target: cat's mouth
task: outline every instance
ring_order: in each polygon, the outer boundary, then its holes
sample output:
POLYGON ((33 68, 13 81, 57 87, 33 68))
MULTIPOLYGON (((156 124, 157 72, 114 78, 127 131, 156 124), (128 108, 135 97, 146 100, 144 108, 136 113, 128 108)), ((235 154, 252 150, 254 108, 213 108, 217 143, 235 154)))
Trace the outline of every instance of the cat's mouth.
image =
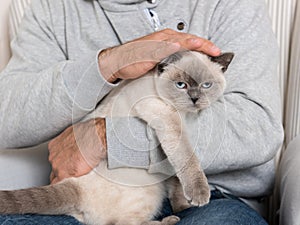
POLYGON ((198 102, 200 101, 194 103, 193 101, 190 108, 193 108, 191 109, 195 112, 208 108, 210 105, 211 104, 207 101, 203 102, 198 102))
POLYGON ((196 113, 204 109, 209 107, 209 105, 207 102, 206 104, 200 103, 202 104, 197 103, 194 103, 186 105, 183 110, 189 112, 196 113))
POLYGON ((181 111, 184 112, 189 112, 196 113, 200 111, 209 107, 211 102, 199 99, 196 101, 191 99, 191 101, 187 101, 184 103, 181 102, 174 105, 175 110, 181 111))

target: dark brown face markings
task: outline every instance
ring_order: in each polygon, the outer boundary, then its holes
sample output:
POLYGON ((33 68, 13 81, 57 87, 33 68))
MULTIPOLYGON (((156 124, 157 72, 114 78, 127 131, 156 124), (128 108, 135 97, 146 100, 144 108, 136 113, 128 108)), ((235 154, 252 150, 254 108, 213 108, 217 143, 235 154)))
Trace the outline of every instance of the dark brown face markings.
POLYGON ((186 81, 190 86, 191 87, 198 87, 199 83, 198 85, 198 82, 195 81, 192 77, 185 73, 184 74, 184 78, 186 81))
POLYGON ((183 71, 181 72, 176 74, 175 76, 175 80, 178 82, 183 82, 187 84, 188 84, 187 93, 189 95, 190 99, 195 105, 198 100, 199 100, 201 93, 201 88, 199 88, 199 83, 197 82, 187 73, 183 71))
POLYGON ((199 88, 192 87, 192 89, 191 87, 188 91, 188 96, 189 94, 191 100, 195 105, 196 103, 200 97, 200 92, 199 88))
POLYGON ((183 71, 179 73, 178 72, 175 76, 175 79, 174 80, 178 82, 183 82, 187 83, 190 87, 198 87, 199 84, 190 76, 185 72, 183 71))

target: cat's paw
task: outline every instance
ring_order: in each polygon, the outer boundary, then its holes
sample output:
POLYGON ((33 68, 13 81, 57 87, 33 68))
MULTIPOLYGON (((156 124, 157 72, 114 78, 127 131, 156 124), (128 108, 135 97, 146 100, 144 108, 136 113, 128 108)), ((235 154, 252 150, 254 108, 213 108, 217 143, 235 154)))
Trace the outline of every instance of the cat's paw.
POLYGON ((172 215, 172 216, 165 217, 162 221, 146 221, 141 224, 142 225, 174 225, 181 220, 180 219, 180 218, 176 216, 172 215))
POLYGON ((186 182, 182 183, 184 195, 188 202, 193 206, 202 206, 208 203, 210 198, 210 190, 206 177, 204 180, 203 177, 199 175, 190 180, 190 182, 186 182))
POLYGON ((161 225, 174 225, 181 220, 180 219, 180 218, 176 216, 172 215, 172 216, 165 217, 161 222, 161 225))

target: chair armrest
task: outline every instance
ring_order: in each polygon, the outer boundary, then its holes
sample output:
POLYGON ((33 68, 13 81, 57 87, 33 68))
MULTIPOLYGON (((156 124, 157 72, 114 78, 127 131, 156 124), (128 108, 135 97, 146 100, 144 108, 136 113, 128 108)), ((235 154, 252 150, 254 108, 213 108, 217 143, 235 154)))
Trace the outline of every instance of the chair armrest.
POLYGON ((9 8, 11 0, 3 0, 1 1, 0 14, 0 58, 0 71, 5 67, 9 59, 11 54, 10 51, 9 43, 8 26, 9 8))
POLYGON ((280 225, 294 225, 299 224, 300 218, 300 194, 299 190, 300 184, 300 134, 290 142, 287 147, 282 156, 279 169, 280 191, 280 225))
POLYGON ((11 190, 15 189, 26 188, 34 186, 40 186, 49 184, 49 179, 50 171, 51 167, 48 161, 48 153, 47 144, 43 144, 33 148, 23 149, 16 149, 0 150, 0 190, 11 190))

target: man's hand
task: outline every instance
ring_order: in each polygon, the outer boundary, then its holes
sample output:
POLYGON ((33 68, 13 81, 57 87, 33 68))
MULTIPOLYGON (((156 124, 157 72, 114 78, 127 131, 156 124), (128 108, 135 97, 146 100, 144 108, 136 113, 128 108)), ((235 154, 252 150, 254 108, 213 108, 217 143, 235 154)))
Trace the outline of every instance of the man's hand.
POLYGON ((143 75, 153 68, 159 61, 178 51, 187 50, 199 51, 212 56, 218 56, 221 52, 219 48, 209 41, 191 34, 183 33, 169 29, 165 29, 126 43, 122 45, 106 49, 100 52, 99 57, 98 55, 99 68, 106 81, 113 82, 118 79, 132 79, 137 78, 143 75))
POLYGON ((52 165, 52 171, 50 176, 51 184, 56 183, 64 179, 64 178, 81 176, 89 172, 98 165, 101 159, 107 158, 106 149, 106 138, 105 119, 101 118, 97 118, 97 119, 79 123, 69 127, 57 137, 55 139, 51 140, 48 146, 49 150, 49 160, 52 165))

